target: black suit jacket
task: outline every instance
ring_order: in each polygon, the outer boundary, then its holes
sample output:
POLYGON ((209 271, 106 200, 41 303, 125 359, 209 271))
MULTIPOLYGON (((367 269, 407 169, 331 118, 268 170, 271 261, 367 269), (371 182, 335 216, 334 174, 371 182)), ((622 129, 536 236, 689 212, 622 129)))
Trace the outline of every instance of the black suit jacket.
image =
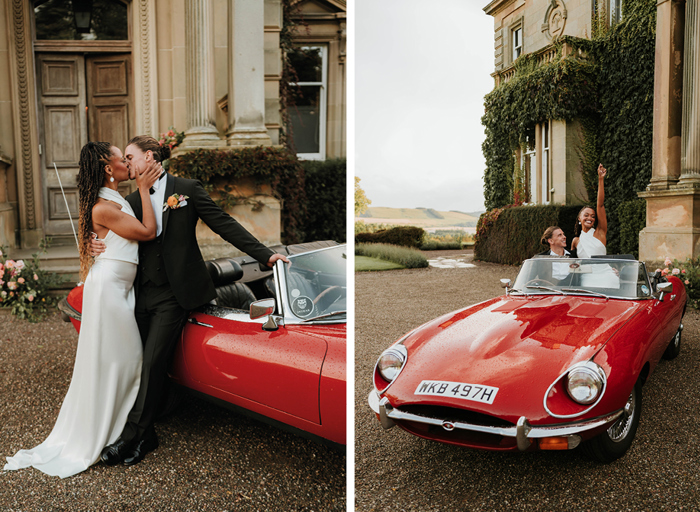
MULTIPOLYGON (((162 226, 162 240, 165 269, 171 288, 180 306, 187 310, 194 309, 212 300, 216 296, 215 287, 208 273, 196 239, 196 231, 197 221, 201 218, 211 229, 225 240, 263 264, 267 263, 269 259, 274 253, 260 242, 233 218, 216 205, 199 181, 175 177, 168 173, 166 177, 165 201, 174 194, 189 196, 186 205, 176 209, 169 208, 163 213, 162 226)), ((138 219, 142 220, 142 205, 139 191, 126 196, 138 219)))

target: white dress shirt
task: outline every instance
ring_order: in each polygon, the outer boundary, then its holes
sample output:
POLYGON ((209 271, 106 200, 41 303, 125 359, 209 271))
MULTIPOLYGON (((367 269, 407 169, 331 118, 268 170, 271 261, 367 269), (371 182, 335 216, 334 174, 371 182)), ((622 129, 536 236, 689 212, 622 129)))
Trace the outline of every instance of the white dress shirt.
POLYGON ((149 196, 153 207, 157 224, 157 232, 156 236, 160 236, 162 232, 163 206, 165 202, 165 192, 167 177, 163 177, 162 179, 158 179, 153 186, 155 192, 149 196))

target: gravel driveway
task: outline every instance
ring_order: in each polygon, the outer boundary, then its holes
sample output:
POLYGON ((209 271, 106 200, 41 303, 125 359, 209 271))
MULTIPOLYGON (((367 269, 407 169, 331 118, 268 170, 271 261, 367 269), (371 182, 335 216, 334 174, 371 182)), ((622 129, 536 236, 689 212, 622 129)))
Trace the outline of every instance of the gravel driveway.
MULTIPOLYGON (((46 475, 32 468, 10 472, 0 471, 0 511, 194 511, 301 510, 318 511, 346 509, 346 457, 327 447, 217 407, 189 396, 173 415, 157 425, 161 446, 135 467, 94 465, 85 472, 64 480, 46 475)), ((0 460, 12 455, 20 448, 30 448, 43 441, 52 428, 70 381, 78 336, 72 326, 61 321, 57 314, 41 324, 29 324, 0 311, 0 460)))
POLYGON ((521 510, 566 511, 573 510, 620 511, 697 510, 700 489, 700 314, 692 309, 686 314, 681 353, 677 359, 660 363, 643 389, 643 410, 636 438, 629 452, 621 459, 607 466, 593 462, 577 450, 569 452, 498 453, 460 448, 420 439, 397 428, 384 432, 367 405, 367 396, 371 389, 371 372, 380 352, 411 329, 442 314, 502 294, 499 278, 514 278, 517 272, 515 267, 476 262, 476 268, 454 269, 426 269, 363 273, 356 275, 356 400, 355 509, 364 511, 521 510))

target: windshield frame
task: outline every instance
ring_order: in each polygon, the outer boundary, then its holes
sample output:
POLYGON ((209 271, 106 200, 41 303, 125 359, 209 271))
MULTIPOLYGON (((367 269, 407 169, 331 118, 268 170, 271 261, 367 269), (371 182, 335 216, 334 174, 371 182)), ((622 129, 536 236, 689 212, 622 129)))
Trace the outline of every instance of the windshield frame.
MULTIPOLYGON (((289 288, 289 281, 287 278, 287 270, 290 265, 280 260, 275 263, 274 270, 274 274, 277 302, 276 308, 278 314, 283 317, 285 325, 290 324, 302 324, 306 325, 321 324, 343 324, 347 323, 347 309, 344 317, 339 314, 328 317, 324 317, 328 312, 321 314, 321 318, 314 318, 318 315, 313 314, 308 318, 304 318, 294 315, 288 292, 289 288)), ((315 250, 288 256, 293 268, 294 260, 304 256, 325 251, 338 250, 342 250, 346 253, 345 264, 345 283, 344 285, 347 302, 347 277, 348 273, 347 262, 347 244, 340 244, 335 246, 327 247, 315 250)))
MULTIPOLYGON (((650 279, 644 262, 638 260, 609 257, 583 258, 563 258, 551 256, 539 256, 534 258, 529 258, 522 263, 512 287, 508 292, 514 296, 533 296, 550 295, 554 296, 571 295, 584 297, 626 300, 648 300, 654 298, 654 289, 651 285, 650 279), (537 260, 547 260, 552 263, 564 263, 570 265, 576 262, 579 266, 588 265, 616 265, 633 263, 638 265, 637 277, 641 271, 644 281, 644 285, 649 291, 648 295, 639 295, 639 286, 635 286, 638 295, 632 296, 610 293, 612 288, 568 284, 560 286, 552 286, 553 291, 538 289, 528 289, 517 285, 526 266, 537 260)), ((542 283, 549 288, 550 284, 542 283)), ((544 282, 547 279, 541 278, 544 282)))

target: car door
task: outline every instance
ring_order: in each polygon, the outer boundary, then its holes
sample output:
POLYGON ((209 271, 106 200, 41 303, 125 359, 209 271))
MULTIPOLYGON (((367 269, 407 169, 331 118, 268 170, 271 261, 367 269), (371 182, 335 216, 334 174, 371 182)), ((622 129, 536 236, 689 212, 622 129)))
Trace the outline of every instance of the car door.
POLYGON ((249 401, 262 407, 277 410, 319 424, 319 388, 320 374, 327 348, 326 340, 310 333, 305 329, 288 329, 281 325, 274 331, 264 331, 260 321, 251 321, 245 313, 233 313, 231 309, 225 318, 195 312, 183 331, 182 344, 182 356, 189 376, 201 384, 200 389, 208 388, 218 397, 223 392, 229 401, 250 408, 249 401))

